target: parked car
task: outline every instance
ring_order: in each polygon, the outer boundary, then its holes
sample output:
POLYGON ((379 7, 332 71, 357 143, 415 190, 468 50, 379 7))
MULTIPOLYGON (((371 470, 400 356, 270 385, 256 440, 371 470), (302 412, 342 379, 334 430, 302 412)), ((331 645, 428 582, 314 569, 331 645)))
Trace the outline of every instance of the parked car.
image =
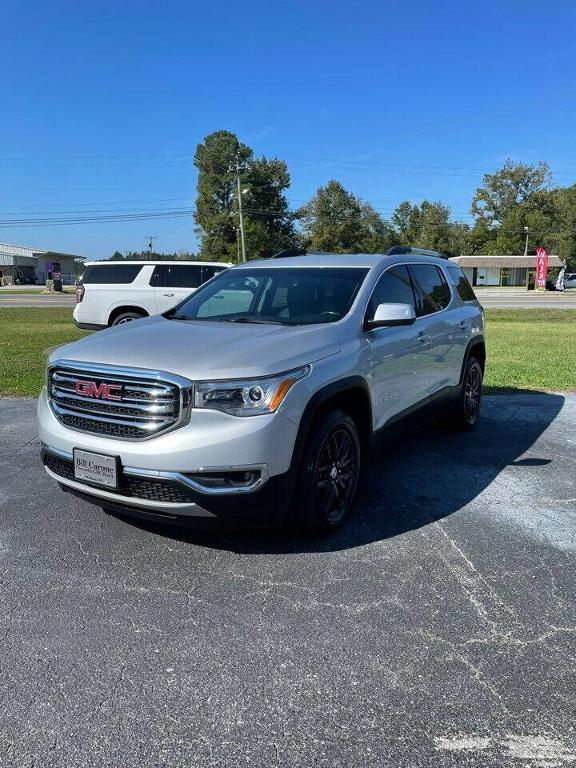
POLYGON ((45 471, 65 489, 116 513, 170 522, 241 524, 273 524, 289 519, 316 529, 330 530, 340 526, 352 508, 362 462, 377 442, 407 421, 446 409, 461 428, 472 429, 479 418, 485 352, 483 312, 462 270, 448 261, 406 250, 388 255, 313 255, 248 262, 221 273, 168 312, 90 336, 54 351, 49 360, 47 379, 37 410, 45 471))
POLYGON ((89 262, 76 289, 76 307, 73 314, 76 325, 83 329, 98 330, 144 317, 161 313, 171 308, 208 280, 231 265, 227 263, 192 261, 108 261, 104 262, 89 262))
MULTIPOLYGON (((576 273, 566 273, 564 279, 564 288, 576 288, 576 273)), ((556 285, 557 281, 556 277, 552 278, 546 278, 546 290, 553 291, 557 290, 556 285)))

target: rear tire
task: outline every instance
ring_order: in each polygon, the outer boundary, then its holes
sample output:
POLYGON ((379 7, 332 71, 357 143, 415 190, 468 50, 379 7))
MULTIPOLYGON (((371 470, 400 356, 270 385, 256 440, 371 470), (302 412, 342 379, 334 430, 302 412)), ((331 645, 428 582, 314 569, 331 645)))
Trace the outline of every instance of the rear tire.
POLYGON ((466 363, 461 390, 456 407, 453 412, 452 421, 455 427, 465 431, 473 429, 476 425, 480 415, 483 373, 482 368, 478 360, 471 356, 466 363))
POLYGON ((361 463, 361 448, 357 429, 353 420, 344 411, 335 411, 328 414, 316 425, 306 445, 299 473, 295 495, 296 518, 303 527, 321 532, 329 532, 341 526, 351 511, 357 487, 361 463))
POLYGON ((130 311, 119 314, 110 324, 112 327, 145 317, 145 315, 137 312, 132 312, 130 311))

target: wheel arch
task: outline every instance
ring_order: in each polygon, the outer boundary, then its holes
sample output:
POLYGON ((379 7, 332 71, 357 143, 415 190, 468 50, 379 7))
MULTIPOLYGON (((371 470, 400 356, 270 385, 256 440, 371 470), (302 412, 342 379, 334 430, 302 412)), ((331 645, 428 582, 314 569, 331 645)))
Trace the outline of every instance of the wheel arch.
POLYGON ((108 326, 111 326, 114 321, 118 316, 127 312, 133 312, 137 313, 143 317, 148 317, 149 313, 143 308, 139 306, 133 305, 123 305, 114 308, 110 313, 108 319, 108 326))
POLYGON ((473 357, 478 360, 482 369, 482 373, 484 374, 486 361, 486 350, 484 336, 478 336, 470 340, 467 346, 463 361, 460 378, 460 383, 463 383, 464 375, 469 358, 473 357))
POLYGON ((372 412, 370 396, 366 381, 361 376, 352 376, 325 386, 316 392, 309 401, 302 415, 295 443, 292 460, 292 469, 297 470, 301 460, 308 437, 312 432, 315 424, 328 413, 335 410, 341 410, 345 412, 354 420, 359 434, 362 452, 367 453, 369 449, 372 432, 372 412))

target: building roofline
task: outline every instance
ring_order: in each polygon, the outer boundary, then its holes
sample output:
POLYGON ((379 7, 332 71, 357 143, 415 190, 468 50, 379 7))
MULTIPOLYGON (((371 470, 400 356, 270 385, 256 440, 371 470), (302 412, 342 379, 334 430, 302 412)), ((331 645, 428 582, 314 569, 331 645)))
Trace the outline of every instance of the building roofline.
POLYGON ((40 255, 45 256, 64 256, 76 259, 80 259, 84 260, 86 257, 74 254, 47 249, 37 248, 25 245, 13 243, 0 242, 0 246, 7 248, 22 249, 30 252, 29 257, 36 258, 40 255))

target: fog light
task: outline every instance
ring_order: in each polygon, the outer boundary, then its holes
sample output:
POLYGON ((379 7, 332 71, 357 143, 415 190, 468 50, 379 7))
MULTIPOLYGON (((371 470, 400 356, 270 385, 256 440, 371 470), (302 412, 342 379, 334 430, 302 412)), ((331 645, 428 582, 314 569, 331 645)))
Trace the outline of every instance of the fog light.
POLYGON ((195 482, 207 489, 222 489, 226 488, 233 489, 249 488, 255 485, 261 478, 261 472, 258 468, 254 470, 246 470, 223 472, 206 472, 194 474, 186 474, 195 482))

